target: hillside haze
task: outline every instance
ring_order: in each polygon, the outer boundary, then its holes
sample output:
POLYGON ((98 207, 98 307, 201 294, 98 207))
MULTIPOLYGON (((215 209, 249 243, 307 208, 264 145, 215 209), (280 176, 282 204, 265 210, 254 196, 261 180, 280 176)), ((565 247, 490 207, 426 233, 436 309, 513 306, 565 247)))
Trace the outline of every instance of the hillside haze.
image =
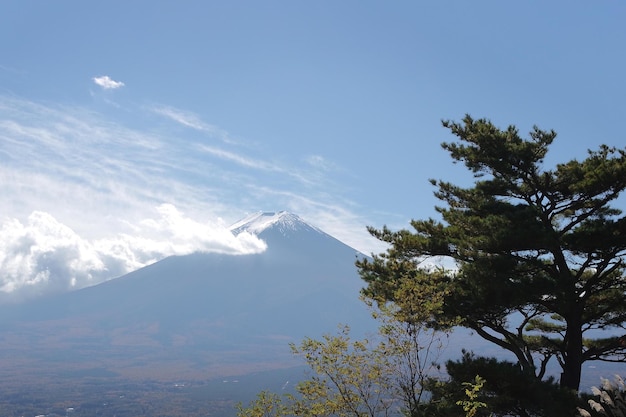
POLYGON ((288 212, 256 213, 231 227, 233 234, 254 233, 268 244, 265 252, 252 255, 231 255, 204 253, 171 257, 116 279, 88 288, 12 307, 2 307, 0 356, 4 378, 51 377, 75 373, 127 378, 198 379, 286 367, 297 363, 290 353, 288 343, 297 342, 305 336, 319 337, 324 333, 334 332, 339 323, 350 324, 357 334, 376 329, 367 309, 359 299, 359 291, 363 284, 354 265, 356 258, 364 255, 288 212))

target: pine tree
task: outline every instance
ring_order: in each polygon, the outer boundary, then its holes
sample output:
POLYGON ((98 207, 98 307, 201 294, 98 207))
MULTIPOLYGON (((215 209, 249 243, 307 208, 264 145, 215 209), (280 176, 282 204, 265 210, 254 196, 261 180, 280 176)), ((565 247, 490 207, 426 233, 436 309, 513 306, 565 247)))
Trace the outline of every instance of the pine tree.
MULTIPOLYGON (((556 357, 562 369, 560 382, 563 387, 578 390, 580 384, 582 364, 588 360, 624 361, 626 357, 626 335, 587 339, 586 334, 595 329, 623 329, 626 322, 626 278, 624 272, 624 256, 626 252, 626 219, 614 203, 626 186, 626 151, 603 145, 596 151, 589 151, 585 160, 572 160, 544 170, 544 159, 556 135, 555 131, 531 130, 529 139, 522 139, 514 125, 502 131, 486 119, 475 120, 467 115, 461 123, 444 121, 443 125, 458 138, 458 142, 441 144, 455 162, 462 162, 474 176, 473 186, 465 188, 443 181, 431 180, 443 205, 435 208, 442 218, 411 221, 412 230, 369 229, 375 237, 390 244, 388 251, 357 263, 362 277, 367 282, 366 295, 384 301, 402 301, 395 297, 399 286, 408 277, 430 275, 430 285, 440 289, 444 306, 431 317, 432 322, 451 323, 459 317, 463 326, 472 329, 486 340, 512 352, 525 372, 530 372, 540 379, 544 377, 548 360, 556 357), (421 268, 420 263, 430 256, 443 256, 453 259, 456 265, 445 273, 421 268)), ((429 302, 429 291, 424 300, 414 299, 414 306, 429 302)))

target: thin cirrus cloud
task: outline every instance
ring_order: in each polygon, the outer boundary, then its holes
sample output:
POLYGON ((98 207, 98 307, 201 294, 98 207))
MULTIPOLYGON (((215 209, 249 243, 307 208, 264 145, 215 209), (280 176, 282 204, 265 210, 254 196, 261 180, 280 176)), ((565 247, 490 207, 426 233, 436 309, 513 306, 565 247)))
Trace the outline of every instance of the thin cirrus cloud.
MULTIPOLYGON (((198 143, 197 148, 200 152, 211 155, 219 159, 235 163, 243 167, 269 172, 284 174, 293 178, 306 185, 310 185, 311 181, 308 176, 303 174, 296 169, 282 166, 281 165, 256 158, 252 158, 239 153, 216 147, 198 143)), ((178 109, 168 106, 153 106, 148 109, 154 113, 176 122, 181 125, 204 133, 212 138, 216 138, 229 145, 243 145, 242 140, 234 140, 228 132, 216 126, 203 122, 196 114, 178 109)), ((331 170, 331 164, 323 159, 321 156, 312 156, 309 165, 317 169, 321 169, 325 171, 331 170)))
POLYGON ((195 114, 191 112, 185 111, 168 106, 153 106, 148 109, 154 113, 165 117, 183 126, 199 131, 203 132, 226 143, 233 144, 237 143, 228 132, 216 126, 204 122, 195 114))
POLYGON ((221 160, 232 162, 240 166, 268 173, 278 174, 284 178, 287 177, 291 178, 300 184, 309 187, 319 185, 323 180, 319 175, 303 172, 299 169, 291 167, 283 166, 279 164, 260 159, 251 158, 238 153, 215 147, 206 145, 198 145, 198 150, 203 153, 211 155, 221 160))
POLYGON ((94 83, 106 90, 113 89, 117 89, 122 87, 126 84, 120 81, 116 81, 112 79, 109 76, 105 75, 104 76, 94 77, 93 79, 94 83))
MULTIPOLYGON (((168 107, 168 115, 159 113, 179 128, 196 130, 199 134, 172 135, 172 128, 161 133, 150 126, 144 130, 128 127, 84 108, 45 104, 0 95, 0 191, 4 197, 0 202, 0 303, 91 285, 121 275, 170 255, 180 255, 198 251, 236 254, 255 253, 265 249, 264 243, 254 236, 242 234, 233 237, 227 226, 251 211, 289 209, 358 249, 366 234, 365 229, 349 211, 350 202, 330 195, 334 185, 324 174, 325 159, 316 156, 301 171, 283 163, 271 162, 259 152, 252 158, 240 152, 246 145, 207 146, 207 138, 215 138, 213 131, 196 127, 209 126, 200 119, 186 119, 190 126, 172 118, 172 114, 189 115, 168 107)), ((126 109, 131 112, 145 112, 145 107, 126 109)))
POLYGON ((325 171, 329 171, 335 168, 333 164, 328 161, 323 157, 319 155, 310 155, 306 160, 307 163, 312 166, 320 169, 325 171))
POLYGON ((199 178, 204 183, 221 182, 221 176, 183 148, 185 141, 173 142, 160 136, 130 129, 100 119, 89 112, 76 108, 52 107, 13 98, 0 97, 0 153, 4 161, 0 168, 0 189, 5 198, 0 201, 0 211, 5 217, 0 220, 0 292, 13 300, 94 284, 123 274, 167 256, 199 251, 238 254, 264 251, 264 243, 255 237, 241 234, 234 237, 225 224, 215 220, 199 220, 218 216, 209 214, 227 210, 214 198, 216 190, 209 185, 188 182, 187 178, 199 178), (183 215, 178 207, 194 209, 194 217, 183 215))
POLYGON ((199 144, 198 149, 203 152, 214 156, 221 159, 230 161, 242 166, 265 171, 284 172, 284 169, 274 164, 269 163, 265 161, 248 158, 239 154, 214 147, 199 144))

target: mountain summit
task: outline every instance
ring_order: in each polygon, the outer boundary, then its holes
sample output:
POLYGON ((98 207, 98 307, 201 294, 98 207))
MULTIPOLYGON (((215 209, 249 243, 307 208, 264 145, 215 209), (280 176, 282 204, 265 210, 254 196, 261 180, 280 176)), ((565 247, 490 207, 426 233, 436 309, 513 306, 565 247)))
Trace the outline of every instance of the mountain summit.
POLYGON ((298 216, 286 211, 280 211, 276 212, 257 212, 248 216, 232 225, 229 228, 233 234, 237 235, 242 232, 246 231, 253 234, 258 235, 264 231, 271 228, 277 228, 284 234, 296 232, 300 230, 307 229, 314 230, 323 233, 322 231, 306 223, 298 216))
POLYGON ((337 324, 349 324, 357 334, 374 328, 370 313, 359 298, 362 282, 353 263, 361 253, 287 211, 256 213, 234 224, 230 229, 234 233, 251 232, 267 242, 267 250, 261 253, 245 255, 206 253, 170 257, 116 279, 73 292, 0 311, 0 359, 11 357, 11 362, 0 370, 0 377, 22 373, 24 368, 46 368, 53 379, 67 371, 98 368, 118 377, 139 378, 151 375, 157 378, 202 378, 208 375, 231 375, 253 370, 278 368, 294 363, 287 343, 335 331, 337 324))
POLYGON ((309 257, 318 257, 318 262, 332 262, 336 255, 328 259, 328 250, 332 245, 334 253, 341 253, 340 257, 352 258, 352 264, 356 257, 366 256, 316 227, 309 224, 295 214, 285 211, 277 212, 256 212, 235 223, 229 228, 235 236, 243 232, 253 233, 268 244, 267 252, 269 256, 284 257, 303 261, 309 257))

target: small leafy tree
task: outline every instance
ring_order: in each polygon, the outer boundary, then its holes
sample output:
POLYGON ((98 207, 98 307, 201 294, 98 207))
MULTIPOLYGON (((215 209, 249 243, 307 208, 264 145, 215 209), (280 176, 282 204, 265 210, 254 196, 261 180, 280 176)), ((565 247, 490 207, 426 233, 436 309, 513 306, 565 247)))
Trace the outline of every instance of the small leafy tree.
POLYGON ((325 335, 321 341, 307 338, 298 346, 292 345, 292 349, 295 354, 303 356, 313 373, 309 379, 300 383, 297 389, 300 396, 295 402, 294 411, 299 415, 319 414, 322 410, 332 415, 351 415, 355 417, 364 417, 389 416, 394 403, 391 380, 393 374, 391 369, 392 365, 384 345, 372 346, 367 340, 351 341, 349 337, 349 329, 345 326, 337 336, 325 335))
POLYGON ((397 406, 392 387, 392 365, 384 345, 374 346, 367 340, 354 341, 349 338, 349 327, 343 326, 337 335, 325 335, 321 341, 307 338, 298 345, 292 345, 292 351, 305 359, 312 373, 309 378, 299 383, 296 388, 296 395, 279 396, 262 391, 248 407, 238 406, 238 417, 279 417, 283 415, 290 415, 312 417, 329 416, 388 417, 397 406))
POLYGON ((290 410, 280 395, 267 391, 261 391, 253 403, 249 406, 244 408, 242 404, 237 404, 236 408, 238 417, 281 417, 289 414, 290 410))
MULTIPOLYGON (((410 309, 402 309, 392 303, 381 303, 380 308, 375 308, 376 302, 365 299, 367 303, 374 308, 373 314, 381 323, 378 334, 371 340, 351 340, 348 326, 341 327, 337 335, 326 335, 320 340, 306 338, 298 345, 291 345, 294 354, 303 357, 311 371, 310 377, 298 384, 295 395, 278 396, 265 392, 260 393, 255 400, 246 407, 239 405, 237 414, 241 417, 277 417, 288 415, 313 417, 324 416, 383 417, 400 414, 414 416, 424 415, 425 382, 439 370, 436 361, 445 346, 447 333, 424 327, 422 319, 416 320, 426 310, 414 311, 409 318, 410 309)), ((418 291, 414 281, 407 281, 400 291, 406 292, 407 300, 411 291, 418 291)))
MULTIPOLYGON (((624 257, 626 253, 626 219, 618 208, 612 205, 626 187, 626 151, 606 146, 590 152, 585 160, 560 163, 553 169, 544 169, 544 159, 557 133, 534 128, 529 139, 522 139, 513 125, 502 131, 486 119, 475 120, 467 115, 461 123, 447 122, 443 123, 460 141, 442 145, 455 162, 463 162, 476 179, 472 187, 465 188, 443 181, 430 180, 438 188, 435 194, 443 203, 437 210, 443 219, 412 220, 412 230, 369 229, 374 236, 390 245, 388 252, 357 262, 362 276, 368 284, 366 294, 379 299, 401 301, 396 293, 404 278, 414 276, 440 289, 443 300, 442 307, 435 311, 434 321, 445 325, 460 317, 461 325, 471 329, 485 340, 513 353, 524 370, 542 380, 550 358, 556 358, 562 369, 560 384, 575 391, 579 388, 582 364, 587 361, 624 361, 626 357, 626 333, 596 339, 587 336, 592 330, 623 329, 626 322, 626 278, 624 272, 624 257), (457 266, 446 274, 421 268, 420 261, 430 256, 443 256, 454 260, 457 266)), ((429 302, 429 293, 412 301, 418 306, 429 302)))
POLYGON ((435 323, 434 318, 442 309, 444 299, 439 280, 431 280, 432 276, 440 276, 443 271, 433 270, 427 275, 409 265, 398 264, 395 270, 397 285, 392 289, 394 302, 390 302, 376 294, 364 292, 364 301, 373 308, 374 315, 381 323, 379 331, 382 338, 381 344, 387 352, 393 374, 393 384, 397 397, 401 399, 405 412, 412 416, 424 416, 424 400, 429 394, 425 383, 441 372, 438 361, 447 344, 450 328, 459 321, 455 318, 435 323))
POLYGON ((467 398, 462 400, 457 400, 456 405, 462 406, 465 413, 466 417, 475 417, 479 410, 488 407, 486 403, 479 400, 479 395, 485 383, 485 379, 476 374, 474 382, 464 382, 463 385, 465 388, 465 394, 467 398))

